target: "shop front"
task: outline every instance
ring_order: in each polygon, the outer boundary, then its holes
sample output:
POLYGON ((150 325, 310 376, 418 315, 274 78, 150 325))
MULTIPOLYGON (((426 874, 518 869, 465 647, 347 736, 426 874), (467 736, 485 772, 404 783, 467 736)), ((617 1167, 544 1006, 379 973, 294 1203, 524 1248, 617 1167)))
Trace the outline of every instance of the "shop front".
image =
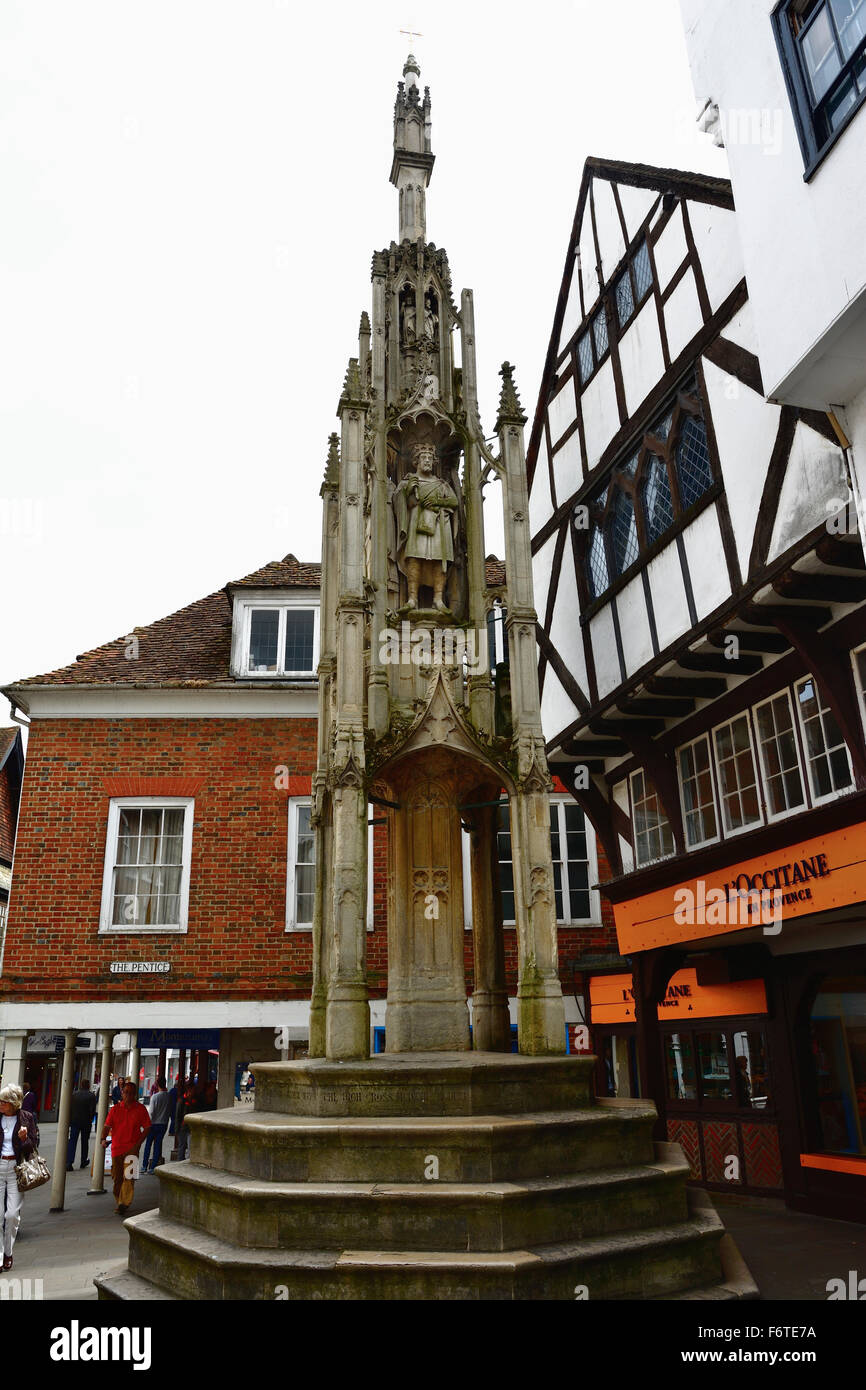
POLYGON ((681 1143, 696 1181, 710 1188, 784 1197, 791 1208, 866 1221, 866 902, 866 828, 858 825, 800 842, 614 904, 620 949, 631 961, 633 974, 597 976, 590 981, 591 1022, 604 1094, 634 1094, 626 1059, 634 1046, 639 1091, 655 1099, 660 1117, 657 1136, 681 1143))

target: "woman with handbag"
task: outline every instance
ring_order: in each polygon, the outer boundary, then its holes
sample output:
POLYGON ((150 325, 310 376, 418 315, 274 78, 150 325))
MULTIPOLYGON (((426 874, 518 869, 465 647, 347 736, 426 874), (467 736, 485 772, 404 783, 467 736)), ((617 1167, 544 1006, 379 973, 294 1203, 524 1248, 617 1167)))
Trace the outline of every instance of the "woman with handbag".
POLYGON ((38 1144, 38 1129, 35 1118, 30 1111, 22 1111, 23 1093, 19 1086, 10 1084, 0 1089, 0 1126, 2 1130, 2 1147, 0 1151, 0 1198, 2 1202, 3 1232, 3 1271, 11 1269, 13 1264, 13 1248, 20 1222, 20 1216, 24 1193, 19 1187, 17 1167, 33 1154, 38 1144))

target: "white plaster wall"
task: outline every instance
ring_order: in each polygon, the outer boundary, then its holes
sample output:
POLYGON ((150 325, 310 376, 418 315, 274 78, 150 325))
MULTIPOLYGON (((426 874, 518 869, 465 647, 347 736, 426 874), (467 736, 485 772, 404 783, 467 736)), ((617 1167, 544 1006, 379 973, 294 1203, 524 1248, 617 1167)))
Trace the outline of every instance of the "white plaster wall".
POLYGON ((575 257, 570 288, 557 351, 558 355, 562 353, 579 326, 582 318, 580 300, 578 265, 575 257))
POLYGON ((580 270, 582 277, 585 305, 588 311, 599 296, 599 285, 596 270, 596 256, 592 230, 591 216, 588 197, 587 196, 579 241, 580 270))
POLYGON ((596 226, 601 254, 603 279, 607 282, 615 267, 625 254, 625 245, 611 185, 607 180, 596 177, 593 181, 594 202, 596 219, 596 226))
POLYGON ((659 646, 662 651, 691 627, 681 566, 676 544, 669 544, 648 565, 648 575, 659 646))
POLYGON ((579 432, 575 431, 564 445, 553 456, 555 487, 558 504, 564 502, 581 485, 583 474, 580 447, 579 432))
POLYGON ((744 276, 743 258, 737 230, 736 213, 695 200, 690 200, 688 212, 696 249, 703 273, 711 308, 715 312, 744 276))
POLYGON ((683 223, 681 206, 677 205, 654 246, 654 255, 660 288, 663 293, 673 276, 685 258, 688 252, 683 223))
POLYGON ((555 532, 544 544, 533 557, 532 566, 536 611, 543 614, 546 610, 547 600, 550 584, 556 541, 555 532))
POLYGON ((741 572, 746 576, 754 535, 754 529, 770 458, 777 433, 780 409, 705 359, 703 364, 711 417, 713 422, 741 572))
POLYGON ((739 345, 759 358, 759 343, 750 302, 748 300, 743 306, 728 322, 722 330, 723 337, 739 345))
POLYGON ((577 417, 574 381, 573 376, 569 378, 549 403, 548 412, 551 443, 553 447, 577 417))
POLYGON ((632 415, 664 374, 664 365, 656 304, 654 297, 650 295, 641 309, 631 322, 620 342, 620 357, 628 414, 632 415))
POLYGON ((530 532, 533 537, 550 518, 553 512, 553 507, 550 491, 546 440, 543 431, 541 438, 529 501, 530 532))
POLYGON ((634 868, 634 857, 632 849, 628 842, 624 840, 622 836, 618 836, 620 854, 624 873, 630 873, 634 868))
MULTIPOLYGON (((582 632, 579 621, 580 607, 573 561, 570 548, 567 547, 561 568, 550 636, 550 640, 561 656, 583 693, 588 696, 588 684, 582 632)), ((579 712, 575 710, 571 718, 576 718, 579 712)))
MULTIPOLYGON (((611 793, 614 804, 620 808, 628 819, 631 820, 628 784, 627 780, 623 780, 613 786, 611 793)), ((634 866, 633 852, 631 846, 622 836, 618 836, 620 852, 622 860, 624 872, 630 872, 634 866)))
POLYGON ((604 606, 590 621, 590 633, 599 697, 602 698, 622 682, 617 654, 615 633, 609 604, 604 606))
POLYGON ((630 240, 634 238, 659 195, 655 190, 641 189, 618 183, 617 187, 630 240))
POLYGON ((798 422, 789 461, 779 498, 768 558, 772 560, 844 505, 849 495, 842 453, 804 423, 798 422))
POLYGON ((704 618, 730 597, 730 584, 716 507, 712 506, 701 513, 683 534, 688 567, 692 585, 695 607, 699 621, 704 618))
MULTIPOLYGON (((770 112, 766 140, 726 140, 746 274, 756 318, 766 392, 773 397, 827 329, 866 287, 866 197, 864 193, 866 111, 860 111, 808 184, 803 180, 804 165, 770 18, 775 0, 680 0, 695 94, 699 101, 712 96, 724 114, 757 108, 770 112)), ((822 399, 801 398, 798 403, 822 408, 822 399)))
POLYGON ((587 464, 590 471, 597 465, 603 451, 620 427, 611 360, 609 356, 584 391, 581 398, 587 454, 587 464))
POLYGON ((653 652, 647 607, 642 580, 638 577, 633 580, 618 594, 616 600, 626 673, 630 676, 652 658, 653 652))
POLYGON ((553 739, 574 722, 578 715, 571 699, 565 692, 555 672, 548 663, 545 673, 541 705, 541 717, 543 733, 547 742, 553 739))
POLYGON ((690 268, 684 276, 663 307, 671 361, 673 362, 704 325, 695 285, 693 272, 690 268))

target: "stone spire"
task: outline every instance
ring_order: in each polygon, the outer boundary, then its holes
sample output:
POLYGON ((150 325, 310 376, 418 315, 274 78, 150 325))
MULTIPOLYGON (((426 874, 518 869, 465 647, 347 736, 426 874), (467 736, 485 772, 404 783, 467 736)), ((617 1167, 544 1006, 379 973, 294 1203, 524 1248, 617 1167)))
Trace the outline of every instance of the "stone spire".
POLYGON ((501 424, 517 424, 521 426, 526 423, 527 417, 523 411, 517 392, 513 374, 515 370, 511 364, 507 361, 502 364, 500 371, 503 381, 500 398, 496 429, 497 433, 501 424))
POLYGON ((339 463, 338 436, 336 432, 330 434, 325 473, 320 495, 327 491, 336 491, 339 487, 339 463))
POLYGON ((431 151, 430 89, 426 86, 421 99, 418 83, 420 68, 414 56, 410 54, 403 68, 403 81, 399 82, 394 114, 394 152, 390 180, 398 188, 399 204, 399 242, 426 240, 426 188, 429 183, 435 158, 431 151))

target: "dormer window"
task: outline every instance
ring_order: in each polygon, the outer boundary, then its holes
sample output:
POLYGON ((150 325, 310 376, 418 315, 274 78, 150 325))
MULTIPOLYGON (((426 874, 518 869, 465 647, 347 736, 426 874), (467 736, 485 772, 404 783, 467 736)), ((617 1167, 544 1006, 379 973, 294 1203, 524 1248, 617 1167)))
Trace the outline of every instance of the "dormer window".
POLYGON ((271 595, 266 597, 246 596, 235 601, 233 674, 238 677, 301 679, 315 676, 319 652, 319 605, 309 599, 271 595))

